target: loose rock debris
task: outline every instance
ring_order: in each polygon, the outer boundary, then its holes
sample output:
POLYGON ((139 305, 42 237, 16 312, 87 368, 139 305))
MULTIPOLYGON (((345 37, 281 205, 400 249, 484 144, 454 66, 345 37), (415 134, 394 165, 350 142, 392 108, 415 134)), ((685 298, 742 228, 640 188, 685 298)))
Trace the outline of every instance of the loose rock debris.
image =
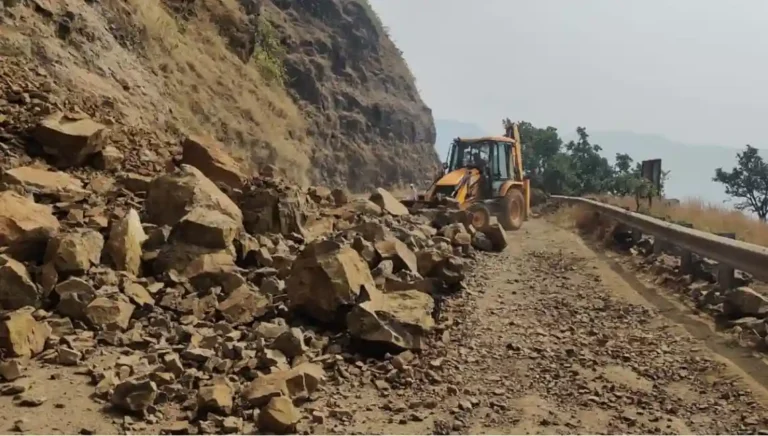
MULTIPOLYGON (((3 164, 22 161, 30 165, 3 168, 0 198, 0 310, 0 375, 7 383, 21 378, 31 358, 48 365, 84 367, 94 386, 95 398, 128 415, 122 426, 130 432, 161 421, 165 433, 228 433, 245 431, 292 432, 302 419, 318 424, 328 419, 348 419, 343 411, 302 409, 302 405, 315 397, 328 378, 347 377, 339 364, 359 352, 375 354, 386 367, 385 354, 394 355, 404 371, 410 352, 424 350, 437 339, 441 301, 463 291, 462 281, 478 250, 502 250, 507 242, 497 224, 486 229, 472 229, 465 212, 447 208, 411 212, 384 189, 377 189, 369 199, 352 199, 343 190, 315 187, 305 190, 268 174, 249 179, 213 139, 189 136, 182 143, 182 156, 152 177, 123 172, 122 152, 106 144, 107 127, 81 115, 56 113, 42 120, 31 138, 54 167, 27 157, 21 149, 3 164), (114 366, 92 364, 94 355, 120 354, 114 366), (182 411, 171 417, 169 408, 182 411)), ((45 398, 21 398, 16 405, 36 408, 45 398)), ((395 369, 381 389, 399 377, 395 369)))

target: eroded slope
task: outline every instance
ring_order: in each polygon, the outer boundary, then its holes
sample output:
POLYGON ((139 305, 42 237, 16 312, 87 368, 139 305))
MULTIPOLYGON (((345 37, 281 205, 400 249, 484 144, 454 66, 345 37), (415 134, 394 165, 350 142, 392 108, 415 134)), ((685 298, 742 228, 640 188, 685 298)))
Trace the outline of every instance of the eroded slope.
POLYGON ((147 171, 158 170, 178 151, 176 146, 182 133, 207 133, 224 142, 239 160, 249 163, 253 171, 266 164, 276 164, 297 181, 324 179, 327 185, 347 185, 352 188, 414 180, 422 174, 422 168, 438 161, 433 149, 434 127, 430 111, 421 100, 405 63, 366 5, 352 0, 298 1, 223 0, 167 1, 132 0, 74 1, 5 1, 0 13, 0 70, 4 80, 0 84, 0 130, 3 142, 24 148, 27 128, 46 114, 57 110, 80 111, 110 126, 111 139, 146 164, 147 171))

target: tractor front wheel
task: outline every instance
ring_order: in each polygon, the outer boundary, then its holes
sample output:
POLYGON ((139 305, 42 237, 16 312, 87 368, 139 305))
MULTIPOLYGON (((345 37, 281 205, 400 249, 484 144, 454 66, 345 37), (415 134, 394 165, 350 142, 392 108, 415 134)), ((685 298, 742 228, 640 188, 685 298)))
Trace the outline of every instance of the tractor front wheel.
POLYGON ((525 200, 522 192, 517 189, 510 189, 502 200, 501 203, 501 212, 499 216, 499 221, 502 227, 506 230, 517 230, 523 225, 525 210, 525 200))
POLYGON ((471 223, 474 228, 479 230, 484 228, 490 224, 490 220, 491 214, 489 210, 485 205, 481 204, 474 204, 467 209, 471 216, 471 223))

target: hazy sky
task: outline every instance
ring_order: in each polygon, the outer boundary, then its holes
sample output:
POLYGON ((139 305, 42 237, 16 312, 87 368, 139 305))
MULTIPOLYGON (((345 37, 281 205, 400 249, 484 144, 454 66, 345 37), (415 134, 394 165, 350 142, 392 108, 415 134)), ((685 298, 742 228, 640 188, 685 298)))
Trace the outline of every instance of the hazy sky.
POLYGON ((423 97, 436 117, 473 122, 493 133, 498 131, 503 116, 571 130, 581 124, 592 130, 626 130, 644 133, 658 133, 681 141, 742 147, 746 143, 765 147, 768 137, 768 0, 370 0, 412 69, 423 97))

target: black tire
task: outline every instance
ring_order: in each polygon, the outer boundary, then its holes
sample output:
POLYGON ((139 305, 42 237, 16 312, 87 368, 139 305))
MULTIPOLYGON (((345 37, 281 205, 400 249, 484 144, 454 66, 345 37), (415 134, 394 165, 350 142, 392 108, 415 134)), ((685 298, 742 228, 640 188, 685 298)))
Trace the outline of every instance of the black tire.
POLYGON ((518 189, 510 188, 506 195, 501 201, 501 211, 498 218, 501 225, 505 230, 512 231, 520 229, 524 221, 525 215, 525 200, 522 192, 518 189))
POLYGON ((470 222, 475 229, 480 230, 484 228, 490 224, 490 220, 491 214, 489 209, 485 205, 479 204, 472 204, 467 210, 470 214, 470 222))

